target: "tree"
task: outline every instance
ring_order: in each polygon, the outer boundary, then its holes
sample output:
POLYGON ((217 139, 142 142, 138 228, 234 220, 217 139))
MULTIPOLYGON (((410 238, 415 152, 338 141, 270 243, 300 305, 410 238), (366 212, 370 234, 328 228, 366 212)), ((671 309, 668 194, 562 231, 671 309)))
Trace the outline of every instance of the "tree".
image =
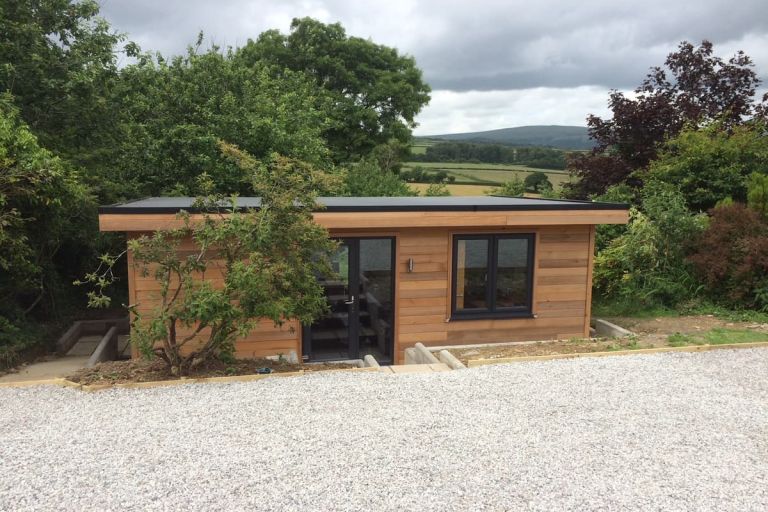
POLYGON ((657 159, 651 162, 648 172, 643 173, 644 179, 664 181, 679 187, 690 207, 702 211, 707 211, 728 196, 738 202, 746 202, 748 177, 754 173, 760 174, 768 171, 768 140, 763 123, 750 123, 727 130, 718 122, 700 129, 687 129, 665 143, 661 148, 657 159))
POLYGON ((488 195, 506 196, 513 197, 522 197, 525 192, 525 186, 523 182, 519 177, 515 176, 512 180, 504 183, 500 186, 492 189, 487 192, 488 195))
POLYGON ((44 341, 25 331, 41 318, 49 322, 58 317, 71 304, 70 283, 93 251, 97 232, 95 204, 79 175, 61 160, 40 146, 37 139, 22 120, 18 109, 7 94, 0 97, 0 327, 9 333, 8 337, 0 336, 0 364, 14 362, 19 350, 34 343, 44 341))
POLYGON ((552 191, 553 186, 546 174, 540 171, 536 171, 527 175, 524 181, 525 190, 534 193, 542 193, 545 191, 552 191))
MULTIPOLYGON (((109 24, 98 16, 99 6, 94 0, 15 0, 0 3, 0 93, 11 92, 23 118, 39 139, 42 146, 76 163, 83 163, 93 156, 93 147, 113 130, 115 112, 108 97, 117 77, 116 53, 124 37, 110 29, 109 24)), ((125 50, 131 55, 135 54, 136 46, 128 43, 125 50)))
POLYGON ((275 75, 282 75, 286 69, 306 74, 320 87, 331 94, 335 108, 329 112, 332 123, 325 131, 325 136, 337 162, 353 161, 368 154, 374 147, 394 139, 404 143, 410 142, 410 133, 415 124, 415 116, 429 100, 430 89, 412 57, 400 55, 396 49, 376 44, 369 40, 348 36, 340 24, 325 24, 310 18, 296 18, 292 22, 289 34, 282 34, 276 30, 270 30, 261 34, 255 42, 250 40, 238 52, 238 58, 249 66, 272 65, 275 75))
POLYGON ((399 176, 388 170, 381 169, 376 161, 372 158, 368 158, 350 166, 346 175, 344 190, 344 195, 365 197, 398 196, 417 196, 417 192, 413 191, 399 176))
POLYGON ((450 191, 444 183, 435 183, 429 185, 425 191, 425 196, 434 197, 443 197, 451 195, 450 191))
MULTIPOLYGON (((219 357, 225 359, 233 357, 235 340, 249 333, 258 319, 269 319, 279 325, 288 320, 310 323, 327 309, 326 301, 315 275, 332 273, 327 256, 335 247, 326 230, 313 221, 312 212, 317 209, 316 192, 319 183, 324 188, 333 188, 333 178, 307 163, 275 154, 260 162, 234 146, 221 142, 222 152, 252 178, 254 191, 261 197, 261 208, 247 211, 238 211, 236 198, 226 199, 222 196, 209 196, 195 205, 203 211, 201 220, 182 212, 183 228, 162 230, 130 240, 128 246, 142 275, 153 275, 160 284, 159 303, 149 314, 143 314, 141 304, 131 305, 136 316, 130 339, 144 355, 158 357, 166 363, 172 375, 184 375, 210 358, 219 357), (189 239, 194 242, 194 252, 186 257, 179 251, 181 242, 189 239), (213 275, 221 277, 222 285, 216 287, 210 279, 213 275)), ((108 304, 101 290, 110 283, 109 272, 117 259, 104 257, 105 269, 89 274, 85 281, 96 284, 96 289, 88 295, 93 306, 108 304)))
POLYGON ((245 66, 231 49, 223 52, 215 47, 201 53, 202 35, 196 47, 190 48, 185 56, 171 59, 142 55, 140 62, 123 69, 114 96, 119 111, 117 136, 105 147, 96 173, 101 187, 111 186, 111 190, 102 190, 101 195, 112 200, 153 195, 195 195, 196 177, 205 172, 213 182, 216 193, 253 195, 251 180, 235 164, 222 156, 216 143, 220 139, 233 143, 257 158, 266 158, 274 152, 301 160, 323 168, 329 168, 330 156, 322 135, 326 125, 328 103, 322 91, 300 73, 286 71, 279 77, 272 76, 264 65, 245 66))
POLYGON ((608 186, 629 180, 634 171, 645 168, 656 157, 659 146, 665 139, 677 135, 685 126, 696 127, 718 120, 728 129, 742 123, 763 108, 752 101, 759 81, 750 58, 741 51, 726 61, 714 55, 712 43, 704 40, 698 48, 684 41, 667 58, 663 67, 653 68, 631 98, 616 90, 609 95, 610 120, 591 115, 587 119, 590 135, 596 141, 596 146, 591 153, 569 155, 568 169, 580 178, 579 182, 571 187, 574 195, 585 197, 590 194, 601 194, 608 186))

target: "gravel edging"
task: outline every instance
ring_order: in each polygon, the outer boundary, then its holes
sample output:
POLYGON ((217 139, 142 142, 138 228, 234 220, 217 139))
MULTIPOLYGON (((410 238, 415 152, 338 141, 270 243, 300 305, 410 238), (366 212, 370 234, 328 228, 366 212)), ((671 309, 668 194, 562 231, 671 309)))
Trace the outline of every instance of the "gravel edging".
POLYGON ((405 375, 336 372, 245 383, 142 389, 110 389, 92 395, 55 387, 0 389, 0 510, 183 510, 238 509, 267 510, 671 510, 768 510, 768 348, 699 352, 519 363, 452 372, 405 375))

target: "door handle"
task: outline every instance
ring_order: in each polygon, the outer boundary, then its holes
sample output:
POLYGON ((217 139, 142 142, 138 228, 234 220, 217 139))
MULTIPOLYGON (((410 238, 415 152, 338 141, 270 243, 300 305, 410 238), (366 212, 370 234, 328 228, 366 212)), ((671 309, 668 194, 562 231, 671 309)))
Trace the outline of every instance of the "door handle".
POLYGON ((350 305, 354 304, 355 302, 355 297, 354 295, 350 297, 349 300, 344 300, 345 304, 350 305))

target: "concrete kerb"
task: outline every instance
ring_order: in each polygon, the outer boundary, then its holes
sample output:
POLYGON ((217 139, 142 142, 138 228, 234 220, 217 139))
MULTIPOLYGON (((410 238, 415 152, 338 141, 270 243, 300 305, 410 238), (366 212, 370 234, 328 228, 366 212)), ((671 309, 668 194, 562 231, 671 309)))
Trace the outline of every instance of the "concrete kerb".
POLYGON ((698 352, 714 350, 761 348, 768 347, 768 342, 758 342, 754 343, 725 344, 719 345, 695 345, 679 347, 664 347, 645 349, 627 350, 604 352, 590 352, 566 354, 557 354, 537 356, 529 356, 506 358, 484 359, 468 360, 467 366, 471 368, 488 365, 503 364, 519 362, 536 361, 544 361, 562 359, 615 356, 636 355, 644 355, 673 352, 698 352))
POLYGON ((405 350, 405 364, 439 364, 440 362, 429 349, 428 349, 421 343, 417 343, 411 348, 405 350))
POLYGON ((595 333, 599 336, 610 338, 621 338, 635 335, 631 331, 603 319, 594 319, 594 325, 595 333))
POLYGON ((451 353, 447 350, 442 350, 438 353, 438 357, 441 362, 445 364, 453 370, 466 369, 466 366, 457 358, 451 353))

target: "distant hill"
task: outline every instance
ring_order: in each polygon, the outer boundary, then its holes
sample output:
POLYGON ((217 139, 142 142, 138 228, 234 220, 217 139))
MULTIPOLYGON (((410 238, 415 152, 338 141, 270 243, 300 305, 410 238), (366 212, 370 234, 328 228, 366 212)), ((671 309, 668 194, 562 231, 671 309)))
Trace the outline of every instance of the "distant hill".
POLYGON ((435 135, 419 137, 417 139, 444 140, 470 142, 480 142, 522 146, 547 146, 561 149, 580 150, 591 149, 594 145, 588 134, 587 127, 571 126, 549 125, 551 126, 526 126, 498 129, 488 131, 435 135))

